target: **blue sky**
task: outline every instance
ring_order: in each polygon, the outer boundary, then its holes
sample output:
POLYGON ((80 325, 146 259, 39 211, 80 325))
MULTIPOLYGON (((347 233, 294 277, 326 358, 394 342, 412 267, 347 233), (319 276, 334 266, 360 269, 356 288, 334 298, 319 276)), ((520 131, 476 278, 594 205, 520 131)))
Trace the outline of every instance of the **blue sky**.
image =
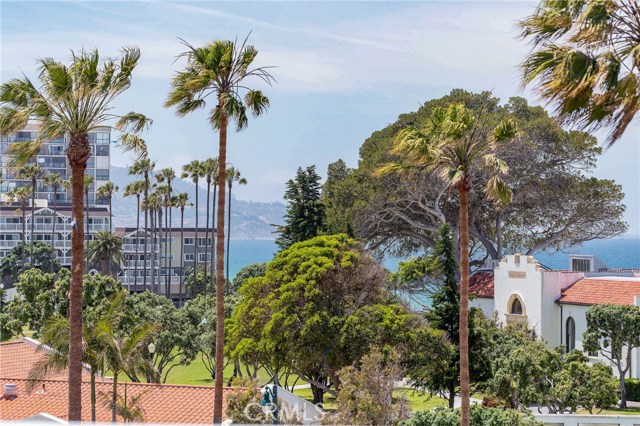
MULTIPOLYGON (((116 103, 120 111, 136 110, 154 118, 154 126, 145 137, 159 166, 179 167, 192 159, 217 155, 217 136, 209 129, 204 111, 182 119, 162 107, 173 74, 184 63, 173 60, 183 49, 178 36, 195 45, 214 39, 242 37, 252 31, 251 42, 259 49, 258 64, 278 66, 272 71, 279 84, 266 89, 272 106, 266 116, 251 121, 248 130, 230 136, 229 159, 250 182, 234 191, 238 198, 257 201, 281 200, 286 180, 293 176, 297 167, 315 164, 324 176, 327 164, 341 158, 354 167, 357 163, 359 146, 371 133, 393 122, 399 114, 417 109, 427 99, 439 97, 458 87, 474 91, 491 90, 503 100, 519 94, 536 103, 536 97, 520 89, 517 66, 530 48, 517 38, 516 22, 532 12, 537 2, 524 1, 496 2, 188 2, 73 1, 23 2, 3 0, 0 4, 1 36, 0 70, 2 82, 23 72, 34 77, 36 57, 68 58, 70 49, 97 47, 102 55, 116 55, 120 46, 135 44, 143 50, 132 88, 116 103)), ((640 126, 637 120, 620 142, 601 157, 595 176, 615 179, 624 186, 630 234, 640 234, 640 126)), ((115 154, 113 164, 123 166, 132 162, 126 155, 115 154)))

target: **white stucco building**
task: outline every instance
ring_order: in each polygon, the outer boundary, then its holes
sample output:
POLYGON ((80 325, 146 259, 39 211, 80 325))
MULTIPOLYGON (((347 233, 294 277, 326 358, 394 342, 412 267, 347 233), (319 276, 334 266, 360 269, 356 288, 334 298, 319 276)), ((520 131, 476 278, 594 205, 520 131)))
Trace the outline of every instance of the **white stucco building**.
MULTIPOLYGON (((480 308, 489 318, 496 314, 499 321, 505 324, 509 323, 526 324, 547 342, 549 347, 563 346, 567 352, 573 349, 583 350, 582 337, 586 329, 586 313, 589 307, 595 304, 611 304, 640 306, 640 270, 610 270, 594 256, 572 255, 570 261, 571 271, 550 270, 540 265, 532 256, 518 255, 510 255, 503 258, 494 269, 482 269, 473 274, 470 280, 470 293, 476 297, 469 306, 480 308)), ((629 377, 640 378, 640 351, 636 349, 632 355, 632 362, 629 377)), ((594 361, 609 362, 601 355, 592 353, 587 355, 594 361)))

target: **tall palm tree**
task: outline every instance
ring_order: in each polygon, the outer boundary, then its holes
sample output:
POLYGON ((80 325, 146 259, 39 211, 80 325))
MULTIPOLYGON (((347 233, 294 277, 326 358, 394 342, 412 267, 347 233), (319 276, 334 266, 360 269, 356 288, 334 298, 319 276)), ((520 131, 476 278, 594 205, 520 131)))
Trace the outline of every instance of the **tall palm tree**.
POLYGON ((18 178, 23 179, 29 180, 31 183, 32 192, 31 209, 31 251, 30 255, 31 259, 31 263, 33 264, 33 255, 35 236, 34 232, 35 218, 35 201, 37 182, 38 177, 43 173, 43 169, 36 164, 29 164, 19 169, 18 178))
POLYGON ((26 186, 22 186, 10 191, 6 194, 8 199, 9 203, 20 203, 20 209, 16 211, 16 213, 21 212, 22 228, 22 239, 21 246, 22 244, 21 255, 21 270, 24 271, 25 269, 25 262, 24 258, 26 249, 26 212, 27 202, 32 192, 31 188, 26 186))
POLYGON ((640 7, 637 0, 621 0, 609 1, 593 0, 571 1, 542 0, 535 13, 520 23, 523 38, 531 40, 534 48, 521 65, 524 86, 536 81, 536 90, 543 98, 556 104, 558 117, 565 122, 594 130, 600 128, 611 128, 608 139, 609 147, 621 137, 640 109, 640 58, 638 54, 638 42, 640 38, 640 7))
POLYGON ((168 243, 169 239, 167 230, 168 228, 168 213, 171 204, 170 191, 168 185, 157 185, 156 190, 161 204, 159 212, 160 230, 160 237, 161 241, 160 246, 161 259, 164 258, 164 262, 160 261, 160 269, 164 268, 165 295, 170 298, 169 289, 169 278, 168 271, 169 267, 168 260, 168 243), (164 237, 162 235, 162 208, 164 208, 164 215, 165 219, 164 226, 164 237), (164 238, 164 254, 163 253, 162 239, 164 238))
POLYGON ((150 283, 152 291, 157 291, 156 284, 156 277, 157 271, 156 264, 157 258, 156 254, 159 249, 157 246, 157 238, 158 220, 157 215, 159 210, 160 212, 162 208, 161 200, 158 193, 154 192, 144 199, 144 207, 145 207, 150 219, 151 251, 151 281, 150 283))
POLYGON ((112 234, 110 231, 104 230, 97 233, 96 232, 95 239, 90 242, 87 254, 87 261, 90 262, 96 263, 100 260, 102 274, 105 275, 109 272, 111 272, 111 266, 114 264, 121 264, 124 262, 123 239, 119 236, 112 234), (107 261, 109 264, 109 271, 107 271, 107 261))
POLYGON ((254 47, 247 44, 247 39, 242 43, 229 40, 217 40, 200 47, 195 47, 183 42, 188 50, 181 55, 186 58, 187 64, 184 70, 177 73, 172 82, 172 89, 164 106, 170 107, 175 106, 179 115, 183 116, 206 106, 206 98, 212 94, 215 98, 215 104, 210 113, 210 122, 219 132, 219 150, 218 155, 220 191, 217 210, 216 263, 216 313, 218 326, 216 330, 216 364, 214 408, 214 423, 222 423, 222 410, 224 339, 224 222, 226 167, 227 128, 230 121, 235 123, 238 131, 244 129, 248 123, 247 110, 255 116, 261 115, 269 107, 269 100, 261 91, 247 88, 248 78, 257 77, 270 85, 274 80, 265 67, 250 68, 258 53, 254 47))
POLYGON ((204 276, 205 288, 206 290, 207 276, 207 264, 209 244, 209 229, 210 207, 210 195, 212 182, 217 174, 217 159, 210 158, 202 162, 203 172, 206 179, 207 186, 206 205, 206 215, 205 238, 205 245, 204 276))
MULTIPOLYGON (((136 243, 135 252, 134 275, 134 292, 138 292, 138 269, 139 243, 140 237, 139 233, 140 227, 140 207, 141 209, 140 200, 141 195, 144 191, 145 187, 145 181, 133 181, 125 187, 123 195, 125 197, 132 196, 136 196, 137 203, 136 226, 136 243)), ((146 261, 146 255, 145 257, 145 263, 146 261)), ((145 270, 146 273, 146 267, 145 270)))
POLYGON ((231 204, 232 200, 231 195, 233 182, 236 182, 241 185, 246 185, 247 181, 245 178, 241 177, 241 173, 233 167, 229 167, 226 172, 228 189, 228 209, 227 232, 226 262, 226 293, 228 293, 229 287, 229 266, 230 240, 231 218, 231 204))
MULTIPOLYGON (((58 219, 57 212, 57 197, 58 191, 63 184, 63 181, 61 175, 56 173, 49 173, 44 176, 42 180, 43 184, 52 188, 53 190, 53 194, 54 210, 52 228, 51 245, 53 254, 57 253, 55 248, 56 230, 56 224, 58 219)), ((54 273, 53 272, 53 264, 52 262, 50 272, 54 273)))
POLYGON ((511 192, 499 175, 509 172, 506 163, 496 157, 495 151, 497 144, 514 138, 517 131, 515 122, 506 118, 490 133, 486 122, 473 116, 471 112, 461 104, 452 104, 446 108, 437 108, 433 110, 428 127, 424 129, 409 127, 400 131, 391 152, 399 158, 399 163, 385 165, 378 169, 375 173, 429 171, 439 174, 457 189, 459 198, 460 290, 460 360, 461 426, 469 426, 470 392, 468 337, 469 260, 468 199, 474 170, 485 165, 493 173, 484 189, 488 196, 497 202, 506 203, 511 200, 511 192))
POLYGON ((107 182, 99 188, 96 192, 96 197, 105 199, 108 199, 109 206, 110 224, 109 228, 111 232, 113 229, 113 223, 112 202, 113 196, 120 188, 112 182, 107 182))
POLYGON ((169 296, 168 291, 170 283, 170 275, 169 277, 170 264, 169 253, 172 253, 172 238, 170 237, 172 229, 172 212, 171 208, 172 206, 171 199, 173 190, 172 183, 176 177, 175 171, 171 168, 163 168, 156 176, 156 180, 159 182, 166 183, 164 190, 165 218, 165 280, 167 288, 167 296, 169 296))
POLYGON ((180 282, 180 287, 179 291, 180 295, 180 305, 182 305, 183 299, 184 268, 184 211, 187 206, 193 206, 193 204, 188 202, 188 193, 181 193, 173 197, 173 202, 174 206, 180 209, 181 219, 180 242, 181 240, 180 255, 180 267, 181 271, 180 282))
MULTIPOLYGON (((155 162, 153 162, 147 158, 141 158, 132 165, 129 170, 129 175, 137 175, 142 176, 145 184, 144 189, 144 199, 148 199, 150 186, 151 185, 150 178, 155 167, 155 162)), ((148 240, 149 228, 148 230, 149 224, 148 224, 150 209, 144 209, 145 215, 144 219, 145 237, 145 241, 143 253, 144 253, 143 274, 143 291, 146 291, 147 287, 147 270, 146 266, 147 258, 147 249, 149 244, 148 240)))
POLYGON ((192 160, 191 162, 183 166, 182 169, 181 178, 184 179, 188 178, 194 183, 195 189, 195 226, 194 249, 194 261, 192 273, 193 273, 194 283, 197 277, 198 255, 198 246, 199 210, 199 181, 204 175, 204 169, 202 163, 197 160, 192 160))
POLYGON ((72 53, 70 65, 66 65, 51 58, 39 59, 39 88, 28 78, 12 79, 0 86, 0 134, 10 134, 23 129, 29 121, 37 126, 38 132, 34 141, 12 143, 9 149, 10 161, 14 166, 21 166, 38 153, 43 142, 62 134, 68 134, 70 139, 66 151, 74 179, 72 191, 73 216, 77 226, 72 235, 72 255, 70 297, 70 337, 69 388, 68 421, 79 421, 81 417, 82 329, 82 278, 84 273, 83 196, 82 179, 91 153, 88 135, 90 131, 100 126, 109 125, 117 130, 123 131, 123 135, 131 134, 131 138, 121 138, 121 146, 126 150, 136 150, 135 136, 150 124, 150 120, 141 114, 130 112, 124 115, 115 115, 112 102, 130 87, 132 74, 140 57, 140 50, 134 46, 122 49, 120 58, 107 58, 101 62, 97 50, 72 53))

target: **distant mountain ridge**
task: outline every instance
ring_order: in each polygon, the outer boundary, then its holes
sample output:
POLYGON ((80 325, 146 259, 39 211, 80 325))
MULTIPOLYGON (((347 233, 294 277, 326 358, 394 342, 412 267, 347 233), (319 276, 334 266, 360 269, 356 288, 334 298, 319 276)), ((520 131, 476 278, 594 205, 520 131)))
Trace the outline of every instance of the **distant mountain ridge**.
MULTIPOLYGON (((286 207, 282 202, 254 202, 235 199, 232 194, 231 237, 239 239, 275 239, 274 225, 282 225, 286 207)), ((120 189, 113 201, 114 226, 136 227, 136 197, 122 197, 125 186, 131 182, 141 178, 137 176, 129 176, 127 168, 111 166, 111 179, 120 189)), ((177 179, 172 184, 175 193, 185 192, 189 194, 189 201, 195 204, 195 185, 185 180, 177 179)), ((206 223, 206 188, 199 187, 199 226, 204 228, 206 223)), ((185 226, 195 227, 195 207, 185 209, 185 226)), ((173 210, 172 223, 174 227, 180 227, 180 214, 178 209, 173 210)), ((141 226, 145 217, 141 214, 141 226)), ((225 211, 225 221, 227 216, 225 211)))

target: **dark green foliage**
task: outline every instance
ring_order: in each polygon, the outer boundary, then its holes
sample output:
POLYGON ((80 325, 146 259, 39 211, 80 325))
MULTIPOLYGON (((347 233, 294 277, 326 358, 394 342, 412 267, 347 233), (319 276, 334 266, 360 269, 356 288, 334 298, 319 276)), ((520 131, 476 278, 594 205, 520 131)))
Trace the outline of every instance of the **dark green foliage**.
POLYGON ((8 340, 17 335, 22 331, 22 323, 14 317, 15 312, 8 309, 6 297, 6 291, 4 288, 0 288, 0 342, 8 340))
POLYGON ((244 267, 238 272, 232 281, 229 289, 231 294, 237 294, 244 281, 250 278, 260 277, 265 275, 267 266, 267 263, 255 263, 244 267))
POLYGON ((204 265, 198 265, 196 274, 193 273, 193 268, 190 269, 191 272, 189 272, 185 279, 185 285, 192 298, 200 295, 212 294, 211 282, 215 283, 215 276, 211 278, 211 274, 206 271, 204 265))
POLYGON ((626 385, 627 399, 631 401, 640 402, 640 379, 626 379, 626 385))
MULTIPOLYGON (((486 408, 476 404, 471 405, 470 426, 542 426, 544 423, 536 421, 530 414, 521 413, 515 410, 496 408, 486 408)), ((460 426, 460 409, 453 410, 441 407, 429 411, 423 411, 415 413, 411 419, 402 423, 403 426, 460 426)))
POLYGON ((322 200, 326 209, 326 224, 327 232, 331 234, 344 233, 351 237, 354 237, 354 231, 350 208, 355 201, 356 196, 349 184, 347 179, 352 174, 353 170, 349 168, 343 160, 339 160, 328 165, 327 178, 322 187, 322 200))
POLYGON ((0 262, 0 277, 5 284, 16 282, 21 271, 25 268, 37 268, 46 272, 55 272, 59 271, 61 267, 59 262, 56 257, 55 251, 51 248, 50 244, 38 241, 25 244, 25 265, 22 264, 21 257, 23 247, 21 244, 12 249, 0 262), (33 260, 30 259, 32 250, 33 250, 33 260))
POLYGON ((295 178, 287 182, 284 198, 288 203, 287 212, 285 216, 285 224, 277 229, 279 236, 276 241, 282 251, 295 243, 313 238, 321 234, 325 227, 325 207, 321 200, 321 193, 320 176, 316 173, 315 166, 310 166, 305 169, 299 168, 295 178))

